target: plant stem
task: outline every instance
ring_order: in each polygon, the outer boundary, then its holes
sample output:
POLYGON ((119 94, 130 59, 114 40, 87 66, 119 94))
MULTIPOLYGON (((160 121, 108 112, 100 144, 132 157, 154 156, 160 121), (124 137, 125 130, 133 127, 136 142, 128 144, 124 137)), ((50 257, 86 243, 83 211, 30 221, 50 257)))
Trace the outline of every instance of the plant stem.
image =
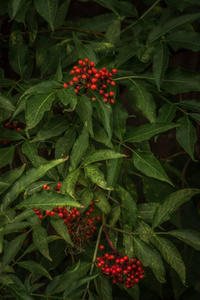
POLYGON ((107 232, 107 228, 105 227, 104 226, 104 230, 106 237, 106 238, 110 246, 114 252, 118 254, 118 253, 112 244, 110 240, 107 232))
POLYGON ((160 1, 161 0, 157 0, 146 12, 145 10, 145 13, 134 22, 121 31, 121 34, 128 30, 135 25, 147 15, 160 1))

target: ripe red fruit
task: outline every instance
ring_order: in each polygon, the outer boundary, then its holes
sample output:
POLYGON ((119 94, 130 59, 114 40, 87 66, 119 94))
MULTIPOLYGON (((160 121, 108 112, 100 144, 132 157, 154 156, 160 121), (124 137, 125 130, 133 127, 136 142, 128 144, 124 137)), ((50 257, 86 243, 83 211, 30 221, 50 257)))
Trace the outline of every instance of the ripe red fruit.
POLYGON ((43 189, 47 189, 47 185, 45 183, 43 186, 43 189))
POLYGON ((93 84, 89 87, 93 90, 96 90, 97 87, 96 84, 93 84))
POLYGON ((43 219, 43 215, 41 214, 37 217, 41 220, 43 219))
POLYGON ((94 67, 95 63, 92 61, 88 64, 92 67, 94 67))
POLYGON ((113 81, 111 81, 110 85, 111 84, 113 87, 116 83, 113 81))
POLYGON ((50 214, 52 217, 55 215, 55 211, 51 211, 50 214))
POLYGON ((87 63, 90 61, 88 60, 90 59, 86 58, 83 60, 87 63))
POLYGON ((78 81, 78 77, 73 77, 73 81, 77 82, 78 81))
POLYGON ((104 245, 100 245, 99 248, 99 250, 104 250, 105 249, 104 245))
POLYGON ((114 72, 114 74, 118 72, 118 70, 117 69, 113 69, 112 72, 113 74, 114 72))
POLYGON ((63 84, 63 88, 65 88, 69 86, 67 85, 69 84, 65 83, 63 84))
POLYGON ((78 63, 79 65, 83 65, 83 61, 81 60, 79 60, 78 63))
POLYGON ((109 96, 113 97, 114 96, 114 92, 110 91, 112 92, 109 92, 109 96))

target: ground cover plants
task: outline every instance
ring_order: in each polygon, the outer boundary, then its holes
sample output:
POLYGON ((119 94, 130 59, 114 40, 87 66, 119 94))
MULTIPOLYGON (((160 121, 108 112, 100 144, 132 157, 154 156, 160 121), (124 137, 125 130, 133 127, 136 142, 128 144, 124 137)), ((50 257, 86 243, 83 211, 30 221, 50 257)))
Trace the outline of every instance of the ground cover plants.
POLYGON ((0 0, 1 27, 0 42, 1 48, 0 89, 0 195, 0 299, 8 299, 127 300, 132 299, 139 300, 200 299, 200 259, 199 255, 200 245, 199 221, 200 205, 199 161, 200 157, 200 103, 199 99, 200 93, 200 3, 196 0, 145 0, 141 1, 115 0, 72 1, 68 0, 0 0))

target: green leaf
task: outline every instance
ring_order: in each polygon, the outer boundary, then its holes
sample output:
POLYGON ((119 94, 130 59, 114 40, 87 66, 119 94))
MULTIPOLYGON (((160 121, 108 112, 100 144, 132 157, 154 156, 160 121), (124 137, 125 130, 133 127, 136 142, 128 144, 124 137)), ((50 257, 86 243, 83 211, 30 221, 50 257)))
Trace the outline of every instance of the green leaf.
MULTIPOLYGON (((120 172, 122 162, 122 158, 115 158, 117 159, 112 159, 108 161, 107 166, 107 182, 110 187, 114 187, 116 182, 117 182, 118 177, 120 172)), ((117 149, 117 151, 122 152, 120 144, 117 149)))
POLYGON ((20 262, 17 262, 17 266, 18 264, 20 267, 25 269, 31 272, 32 273, 37 273, 48 278, 48 279, 52 280, 52 278, 46 269, 40 264, 34 261, 24 261, 20 262))
POLYGON ((161 42, 157 44, 154 56, 153 63, 153 74, 155 78, 156 83, 158 90, 160 90, 160 86, 166 70, 168 66, 169 58, 169 51, 167 45, 163 42, 161 42))
POLYGON ((54 30, 54 20, 56 15, 58 4, 58 0, 46 0, 42 1, 38 0, 34 0, 34 2, 36 9, 41 16, 48 22, 52 30, 54 30))
POLYGON ((157 123, 159 122, 163 123, 168 122, 168 123, 172 122, 175 116, 176 112, 177 109, 175 105, 168 103, 166 103, 162 105, 159 111, 156 121, 157 123))
POLYGON ((181 0, 183 1, 175 0, 165 0, 166 4, 172 5, 174 7, 181 11, 181 12, 184 11, 185 8, 192 6, 200 6, 200 4, 198 0, 181 0))
POLYGON ((94 140, 99 142, 103 144, 112 149, 114 148, 111 142, 108 137, 108 134, 106 132, 100 125, 94 124, 93 128, 94 130, 94 136, 93 138, 94 140))
POLYGON ((95 200, 99 200, 97 201, 95 201, 95 206, 97 206, 103 213, 108 214, 109 214, 111 210, 111 206, 110 206, 109 202, 105 196, 103 192, 97 191, 93 194, 95 195, 95 200))
POLYGON ((142 218, 144 221, 152 223, 155 212, 159 205, 158 203, 142 203, 144 204, 139 204, 137 205, 138 213, 138 218, 142 218))
POLYGON ((109 224, 110 226, 114 226, 120 218, 121 214, 121 210, 120 205, 119 205, 112 207, 110 215, 109 224))
POLYGON ((50 109, 54 100, 55 100, 55 91, 53 91, 53 92, 45 94, 32 95, 27 99, 26 106, 26 119, 27 129, 30 129, 35 127, 40 121, 43 117, 44 113, 50 109))
POLYGON ((117 159, 118 158, 125 157, 126 155, 119 153, 109 149, 99 149, 101 150, 96 150, 91 152, 86 156, 85 157, 82 163, 84 165, 91 164, 91 163, 103 160, 117 159))
POLYGON ((65 179, 62 183, 61 189, 61 193, 65 193, 64 194, 68 193, 71 197, 75 198, 75 185, 77 181, 78 177, 80 174, 80 169, 75 169, 70 172, 69 173, 65 179))
POLYGON ((149 152, 142 151, 138 150, 133 150, 133 161, 134 165, 136 168, 137 169, 146 175, 150 177, 156 178, 156 179, 167 182, 172 185, 173 185, 171 181, 168 177, 163 168, 159 162, 154 156, 153 153, 149 152))
POLYGON ((43 141, 48 139, 62 134, 68 127, 69 126, 65 116, 59 115, 55 115, 53 118, 46 122, 42 129, 39 130, 36 136, 32 141, 33 142, 39 141, 43 141))
POLYGON ((112 293, 112 287, 110 282, 107 277, 100 273, 96 280, 96 281, 98 288, 99 299, 109 300, 113 300, 112 293))
POLYGON ((30 226, 30 223, 26 222, 16 222, 14 221, 13 223, 9 223, 4 226, 6 227, 4 227, 2 232, 5 234, 9 234, 10 233, 22 231, 22 229, 23 229, 30 226))
POLYGON ((52 261, 52 259, 49 254, 49 250, 47 238, 47 233, 45 229, 39 224, 37 225, 39 226, 34 227, 32 233, 33 242, 36 247, 44 257, 48 259, 50 261, 52 261))
POLYGON ((58 217, 58 218, 53 217, 53 218, 50 219, 51 224, 58 234, 68 243, 73 246, 73 242, 72 241, 66 225, 62 219, 58 217))
POLYGON ((92 102, 86 95, 82 95, 78 98, 78 102, 76 107, 76 111, 78 114, 85 127, 86 127, 92 137, 93 137, 93 130, 92 117, 93 111, 92 102))
POLYGON ((27 45, 24 40, 22 32, 18 30, 14 30, 16 31, 11 32, 9 42, 9 54, 8 52, 9 58, 9 62, 13 70, 23 78, 28 78, 31 76, 33 65, 32 60, 29 54, 29 50, 27 45))
POLYGON ((79 165, 83 158, 88 148, 89 144, 89 135, 88 131, 85 126, 79 136, 75 142, 71 151, 70 160, 71 165, 73 169, 76 169, 78 165, 79 165))
POLYGON ((184 116, 178 120, 178 122, 181 126, 176 129, 176 138, 179 143, 182 147, 191 157, 194 161, 194 146, 196 142, 197 139, 196 134, 196 130, 194 126, 190 120, 189 120, 188 116, 184 116))
POLYGON ((95 184, 100 187, 104 189, 111 190, 111 188, 109 188, 103 174, 96 165, 88 165, 84 167, 85 175, 87 177, 95 184))
POLYGON ((113 122, 113 130, 116 136, 121 140, 123 140, 123 137, 125 133, 126 129, 126 122, 128 117, 128 113, 124 106, 119 102, 116 102, 113 107, 113 117, 114 115, 113 122))
POLYGON ((24 241, 26 237, 26 234, 21 234, 13 239, 9 244, 9 246, 7 246, 6 251, 5 251, 3 256, 2 261, 0 272, 2 272, 5 268, 14 258, 20 250, 24 241))
POLYGON ((158 226, 164 222, 170 219, 171 216, 173 212, 177 210, 179 206, 180 206, 184 203, 190 200, 192 196, 193 196, 200 193, 200 189, 199 189, 187 188, 189 189, 184 189, 176 191, 177 192, 172 193, 166 197, 157 209, 155 213, 152 225, 152 228, 154 228, 158 226))
POLYGON ((192 99, 188 100, 183 100, 178 103, 178 105, 183 106, 181 107, 185 107, 192 111, 196 112, 200 112, 200 101, 195 99, 194 100, 192 99))
POLYGON ((98 113, 100 119, 106 132, 107 132, 109 140, 111 139, 112 135, 113 120, 112 115, 112 110, 111 105, 102 101, 102 97, 96 92, 92 91, 93 96, 96 98, 96 101, 93 102, 93 104, 98 113))
POLYGON ((0 194, 7 190, 23 173, 25 169, 25 163, 24 165, 20 166, 22 167, 16 168, 4 174, 0 177, 0 180, 1 184, 5 184, 4 183, 7 185, 0 186, 0 194))
POLYGON ((103 6, 113 11, 118 17, 120 16, 121 18, 126 17, 136 17, 137 15, 137 11, 134 6, 134 5, 126 1, 108 0, 95 0, 95 2, 96 2, 102 6, 103 6))
POLYGON ((58 140, 55 147, 55 157, 56 159, 66 157, 69 152, 69 151, 74 144, 76 136, 76 133, 75 128, 70 128, 68 129, 67 129, 64 136, 58 139, 58 140))
POLYGON ((116 20, 111 24, 110 25, 106 31, 105 36, 105 41, 113 45, 117 45, 118 44, 120 40, 120 36, 121 24, 120 20, 116 20))
POLYGON ((92 46, 82 44, 82 43, 77 37, 75 33, 73 33, 73 40, 79 56, 79 58, 83 59, 87 58, 91 61, 95 62, 95 64, 98 63, 98 59, 99 60, 97 56, 91 47, 92 46))
POLYGON ((136 107, 138 108, 151 123, 155 122, 156 118, 156 106, 153 98, 151 93, 147 91, 144 85, 136 80, 132 80, 131 78, 131 83, 130 90, 134 98, 136 107))
POLYGON ((158 39, 166 34, 166 33, 171 31, 178 27, 186 24, 191 23, 199 19, 200 15, 200 13, 196 13, 192 14, 185 14, 169 20, 165 22, 165 23, 161 25, 157 25, 150 33, 148 37, 148 42, 151 43, 152 43, 158 39))
POLYGON ((189 229, 180 229, 176 230, 173 230, 168 232, 168 234, 175 237, 189 245, 197 250, 200 250, 200 233, 189 229))
POLYGON ((15 141, 23 140, 24 138, 19 132, 10 130, 5 128, 0 128, 0 136, 2 140, 6 140, 15 141))
POLYGON ((24 0, 13 0, 15 1, 11 1, 10 4, 10 12, 9 14, 12 20, 14 17, 15 17, 18 12, 23 1, 24 0))
POLYGON ((161 237, 155 236, 157 237, 152 237, 151 240, 152 242, 160 252, 164 258, 176 272, 177 272, 181 279, 184 285, 185 283, 186 275, 186 271, 184 263, 180 254, 172 242, 167 239, 161 237))
POLYGON ((60 89, 57 94, 57 95, 60 100, 64 105, 65 106, 69 106, 69 108, 65 108, 66 111, 72 111, 76 108, 77 104, 77 98, 76 94, 74 90, 74 87, 70 86, 68 86, 68 87, 60 89))
POLYGON ((80 213, 83 213, 88 207, 92 201, 93 199, 93 192, 90 190, 84 190, 82 194, 81 192, 81 200, 79 201, 80 203, 83 207, 81 208, 79 208, 80 213))
POLYGON ((166 36, 165 41, 176 51, 177 51, 181 49, 189 49, 195 52, 200 51, 200 33, 199 33, 192 31, 186 30, 182 29, 184 30, 180 30, 173 32, 166 36))
POLYGON ((164 267, 160 254, 154 249, 146 243, 138 238, 133 237, 134 243, 134 247, 135 253, 138 258, 144 265, 145 266, 147 266, 151 268, 158 281, 159 281, 162 283, 166 282, 165 281, 165 271, 164 267))
POLYGON ((67 159, 59 159, 57 160, 51 161, 47 163, 36 168, 31 169, 27 174, 25 174, 18 179, 14 184, 8 193, 4 196, 3 201, 3 205, 2 203, 1 209, 4 209, 9 205, 17 198, 19 194, 25 190, 28 186, 36 181, 45 175, 47 171, 61 163, 65 161, 67 159))
POLYGON ((176 94, 193 91, 200 91, 199 80, 200 82, 200 74, 198 73, 193 72, 177 67, 169 67, 166 72, 163 80, 161 85, 161 89, 162 89, 168 93, 175 95, 176 94))
POLYGON ((172 123, 156 123, 152 124, 145 124, 135 128, 131 127, 129 131, 125 134, 125 137, 124 142, 130 142, 134 143, 135 142, 141 142, 149 139, 155 135, 160 134, 158 133, 164 132, 179 126, 178 124, 172 123))
POLYGON ((55 207, 60 206, 67 206, 67 205, 76 207, 80 207, 80 203, 76 201, 71 198, 71 197, 67 195, 63 195, 54 191, 48 191, 44 190, 42 191, 34 194, 30 196, 26 199, 21 201, 17 206, 17 208, 21 208, 24 207, 29 209, 33 208, 34 209, 35 208, 43 210, 51 210, 55 207))
POLYGON ((3 273, 4 274, 0 274, 0 280, 1 284, 5 285, 9 285, 14 284, 14 282, 11 277, 7 274, 3 273))
POLYGON ((10 146, 10 147, 1 148, 0 151, 0 168, 8 164, 12 164, 13 159, 15 151, 15 147, 14 146, 10 146))
POLYGON ((137 217, 137 212, 136 199, 133 198, 130 193, 125 190, 124 188, 119 185, 117 185, 116 188, 116 190, 119 195, 121 199, 121 203, 123 219, 125 225, 128 225, 130 230, 132 230, 134 227, 136 223, 137 217))
POLYGON ((20 222, 24 220, 25 219, 29 219, 27 218, 31 217, 35 215, 35 213, 32 209, 30 210, 26 210, 18 214, 12 221, 13 223, 16 222, 20 222))
POLYGON ((4 109, 10 111, 14 111, 15 109, 15 107, 9 99, 5 97, 0 93, 0 109, 4 109))

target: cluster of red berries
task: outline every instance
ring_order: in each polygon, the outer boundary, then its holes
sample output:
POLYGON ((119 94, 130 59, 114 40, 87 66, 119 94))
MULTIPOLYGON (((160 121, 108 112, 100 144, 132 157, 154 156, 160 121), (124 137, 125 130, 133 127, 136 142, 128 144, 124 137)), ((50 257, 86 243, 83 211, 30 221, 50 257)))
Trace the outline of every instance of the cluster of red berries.
MULTIPOLYGON (((17 121, 9 122, 9 120, 8 120, 4 123, 3 127, 4 125, 4 128, 8 128, 6 129, 17 131, 21 131, 22 129, 22 127, 21 127, 23 123, 21 121, 17 121)), ((5 146, 6 146, 12 142, 9 140, 1 140, 1 143, 5 146)))
MULTIPOLYGON (((101 257, 97 257, 97 266, 102 269, 101 270, 103 274, 107 275, 109 279, 112 279, 112 283, 115 284, 125 284, 126 289, 128 289, 133 288, 135 284, 139 283, 140 280, 144 278, 144 273, 145 273, 143 264, 137 258, 129 259, 128 256, 117 256, 113 254, 105 253, 105 255, 101 257)), ((102 250, 104 249, 104 245, 100 245, 99 249, 102 250)))
MULTIPOLYGON (((81 90, 84 89, 84 93, 86 90, 86 94, 88 94, 88 90, 98 91, 100 95, 104 96, 103 97, 103 102, 115 103, 114 96, 114 92, 112 91, 107 91, 108 86, 114 86, 116 82, 112 80, 112 78, 113 74, 117 73, 117 69, 113 69, 111 73, 107 68, 102 68, 102 69, 98 71, 95 67, 95 63, 87 58, 85 58, 83 62, 83 60, 79 60, 78 63, 79 67, 75 65, 71 71, 70 74, 74 75, 73 80, 68 83, 64 83, 63 86, 65 88, 69 86, 67 85, 74 86, 75 93, 80 94, 81 90)), ((93 96, 90 100, 94 101, 97 99, 93 96)))

